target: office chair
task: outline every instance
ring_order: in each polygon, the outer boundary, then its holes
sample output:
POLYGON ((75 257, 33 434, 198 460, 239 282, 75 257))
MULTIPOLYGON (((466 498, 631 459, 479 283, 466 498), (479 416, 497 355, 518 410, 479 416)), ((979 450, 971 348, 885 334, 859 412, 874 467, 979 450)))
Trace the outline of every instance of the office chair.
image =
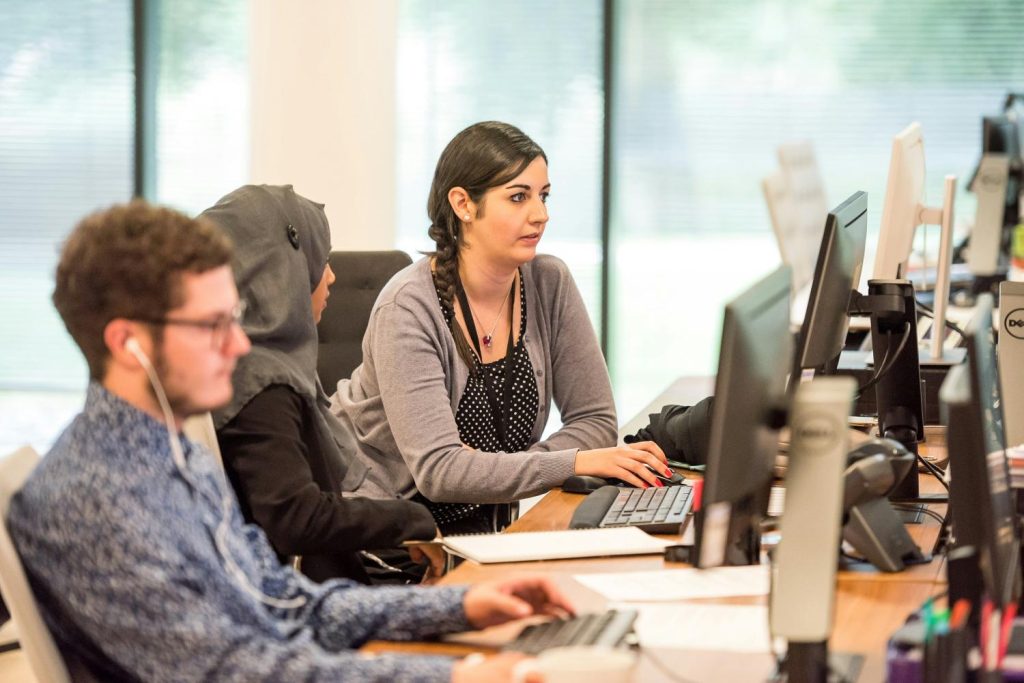
POLYGON ((324 312, 318 327, 319 342, 318 351, 318 376, 327 395, 334 394, 338 380, 349 377, 362 360, 362 339, 368 323, 371 310, 381 290, 394 274, 413 262, 404 251, 335 251, 330 254, 329 263, 337 279, 330 289, 330 302, 324 312))
POLYGON ((8 532, 6 521, 11 498, 22 486, 40 459, 38 454, 30 447, 26 446, 0 459, 0 518, 3 522, 0 526, 0 589, 7 603, 20 635, 21 646, 38 681, 50 683, 70 683, 71 679, 64 661, 39 611, 19 557, 8 532))

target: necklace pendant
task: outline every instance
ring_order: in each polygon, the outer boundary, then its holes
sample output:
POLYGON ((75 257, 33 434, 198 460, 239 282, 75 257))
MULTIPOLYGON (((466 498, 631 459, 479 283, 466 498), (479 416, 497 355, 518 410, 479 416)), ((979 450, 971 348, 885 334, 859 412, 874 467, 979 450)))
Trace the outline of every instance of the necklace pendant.
POLYGON ((493 339, 491 335, 484 335, 482 338, 482 342, 484 346, 490 348, 492 345, 493 339))

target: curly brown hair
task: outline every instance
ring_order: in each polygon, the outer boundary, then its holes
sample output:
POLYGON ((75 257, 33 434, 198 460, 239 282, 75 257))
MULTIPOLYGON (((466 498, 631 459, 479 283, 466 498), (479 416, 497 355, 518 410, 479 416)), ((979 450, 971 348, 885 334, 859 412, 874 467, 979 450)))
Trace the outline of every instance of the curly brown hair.
MULTIPOLYGON (((473 124, 456 135, 448 144, 438 160, 428 200, 427 210, 431 223, 428 234, 435 243, 435 251, 430 254, 434 259, 434 282, 442 305, 451 320, 450 329, 460 356, 471 370, 476 373, 471 348, 454 316, 454 300, 458 277, 459 251, 462 245, 461 222, 448 201, 448 193, 452 187, 462 187, 474 202, 480 204, 487 190, 505 184, 519 175, 538 156, 548 161, 542 148, 518 128, 504 122, 486 121, 473 124)), ((482 217, 485 207, 481 203, 477 217, 482 217)))
POLYGON ((192 218, 171 209, 154 206, 140 199, 93 213, 80 221, 65 242, 56 271, 56 284, 52 299, 68 331, 84 354, 92 380, 103 380, 110 353, 104 341, 104 329, 115 318, 160 318, 183 303, 182 273, 201 273, 231 263, 232 249, 229 239, 209 220, 192 218))

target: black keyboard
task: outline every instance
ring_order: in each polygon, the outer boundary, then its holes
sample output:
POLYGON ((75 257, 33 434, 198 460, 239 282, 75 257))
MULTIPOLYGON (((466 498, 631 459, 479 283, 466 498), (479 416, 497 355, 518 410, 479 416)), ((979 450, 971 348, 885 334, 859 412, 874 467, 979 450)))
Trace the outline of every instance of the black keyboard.
POLYGON ((570 528, 601 528, 627 526, 635 526, 649 533, 678 533, 692 505, 692 486, 685 484, 643 489, 612 486, 605 486, 590 493, 576 509, 570 523, 570 528))
POLYGON ((603 613, 582 614, 566 619, 557 619, 528 626, 512 641, 502 649, 535 655, 549 648, 573 645, 594 645, 614 648, 623 645, 627 636, 631 633, 637 614, 636 610, 610 610, 603 613))

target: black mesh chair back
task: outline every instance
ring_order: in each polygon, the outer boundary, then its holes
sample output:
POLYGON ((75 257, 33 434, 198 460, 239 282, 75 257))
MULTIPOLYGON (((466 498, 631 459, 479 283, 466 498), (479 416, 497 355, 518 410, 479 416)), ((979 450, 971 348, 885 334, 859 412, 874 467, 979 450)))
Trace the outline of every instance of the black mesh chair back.
POLYGON ((380 291, 395 273, 412 263, 408 254, 402 251, 333 251, 328 260, 337 279, 330 289, 330 300, 319 324, 318 373, 325 392, 329 395, 333 394, 338 380, 349 377, 362 360, 362 339, 368 323, 370 313, 380 291))

